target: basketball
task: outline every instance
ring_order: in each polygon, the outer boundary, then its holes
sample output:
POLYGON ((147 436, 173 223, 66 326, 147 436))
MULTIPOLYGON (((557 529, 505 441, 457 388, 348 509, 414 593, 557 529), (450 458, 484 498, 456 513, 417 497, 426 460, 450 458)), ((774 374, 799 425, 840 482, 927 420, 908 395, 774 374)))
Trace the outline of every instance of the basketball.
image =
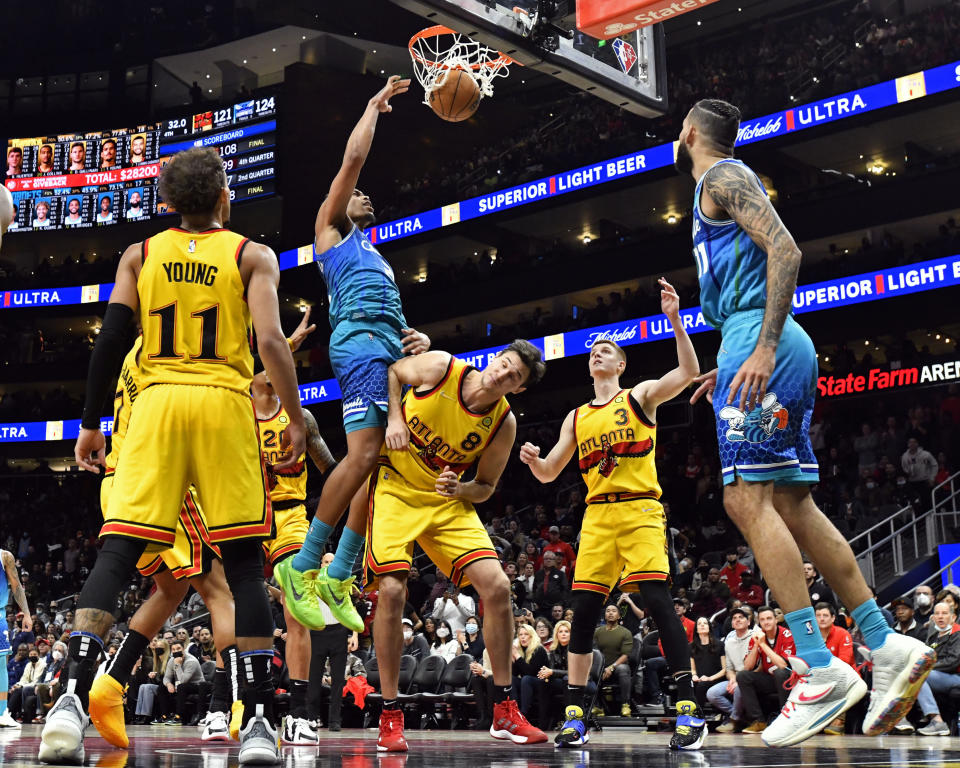
POLYGON ((459 69, 447 71, 437 78, 436 84, 429 94, 429 103, 434 112, 443 119, 452 122, 459 122, 470 118, 477 110, 481 96, 480 88, 475 78, 470 72, 459 69))

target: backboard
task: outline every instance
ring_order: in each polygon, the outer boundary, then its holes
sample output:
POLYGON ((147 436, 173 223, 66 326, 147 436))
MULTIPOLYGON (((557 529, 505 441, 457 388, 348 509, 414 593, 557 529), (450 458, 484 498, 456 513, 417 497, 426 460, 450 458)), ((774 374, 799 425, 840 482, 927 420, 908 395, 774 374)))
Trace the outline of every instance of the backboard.
POLYGON ((667 107, 664 34, 660 24, 642 27, 610 40, 601 40, 588 36, 576 28, 575 0, 416 0, 390 0, 397 5, 425 17, 432 24, 442 24, 506 54, 524 66, 550 75, 640 116, 655 117, 665 114, 667 107))

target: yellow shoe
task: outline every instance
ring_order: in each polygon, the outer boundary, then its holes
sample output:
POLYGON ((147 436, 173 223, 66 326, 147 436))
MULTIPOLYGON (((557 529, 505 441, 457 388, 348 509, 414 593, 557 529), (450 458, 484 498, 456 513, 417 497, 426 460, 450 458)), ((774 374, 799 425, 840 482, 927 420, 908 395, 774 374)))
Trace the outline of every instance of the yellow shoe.
POLYGON ((109 675, 103 674, 95 680, 89 694, 89 714, 92 721, 103 738, 112 745, 121 748, 126 749, 130 743, 125 730, 123 703, 124 687, 116 680, 109 675))
POLYGON ((767 726, 765 722, 761 721, 756 721, 743 729, 743 733, 761 733, 765 730, 767 726))
POLYGON ((231 739, 239 742, 239 735, 242 724, 244 706, 242 700, 236 700, 231 706, 231 715, 229 727, 231 739))
POLYGON ((621 707, 621 717, 632 717, 632 711, 630 705, 625 702, 621 707))

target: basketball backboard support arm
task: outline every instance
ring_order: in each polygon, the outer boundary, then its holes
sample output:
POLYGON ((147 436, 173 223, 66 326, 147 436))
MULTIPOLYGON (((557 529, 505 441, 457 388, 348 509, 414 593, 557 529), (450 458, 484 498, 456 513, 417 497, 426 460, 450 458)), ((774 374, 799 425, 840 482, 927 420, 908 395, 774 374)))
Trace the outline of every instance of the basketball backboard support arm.
MULTIPOLYGON (((567 31, 553 19, 541 18, 538 12, 524 13, 494 0, 390 0, 395 4, 429 19, 431 24, 442 24, 505 53, 526 67, 548 74, 642 117, 659 117, 667 111, 664 33, 660 24, 641 28, 624 35, 623 40, 636 52, 633 63, 618 68, 580 49, 585 36, 576 30, 567 31)), ((587 37, 591 45, 605 45, 587 37)))

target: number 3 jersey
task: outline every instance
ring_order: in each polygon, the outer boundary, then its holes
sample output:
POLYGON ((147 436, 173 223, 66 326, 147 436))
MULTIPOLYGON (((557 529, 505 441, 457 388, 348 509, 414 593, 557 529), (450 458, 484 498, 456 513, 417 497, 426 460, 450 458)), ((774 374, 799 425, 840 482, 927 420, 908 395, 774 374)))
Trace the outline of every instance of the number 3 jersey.
POLYGON ((273 416, 266 419, 257 418, 260 435, 261 452, 267 471, 271 500, 275 502, 289 500, 305 501, 307 477, 305 453, 300 455, 296 463, 288 469, 278 472, 272 466, 283 458, 281 447, 282 435, 289 423, 289 417, 284 407, 280 405, 279 409, 273 416))
POLYGON ((247 239, 223 228, 194 233, 178 228, 171 228, 143 242, 143 262, 138 281, 143 348, 139 361, 143 388, 158 383, 217 386, 248 394, 253 372, 251 348, 251 320, 239 268, 247 239))
POLYGON ((576 409, 574 417, 574 432, 578 448, 579 468, 587 489, 587 503, 611 502, 641 498, 659 499, 661 493, 655 465, 655 451, 656 425, 650 422, 629 390, 623 389, 605 404, 588 403, 576 409))
POLYGON ((383 447, 379 463, 391 466, 411 485, 427 490, 434 490, 437 477, 448 467, 459 476, 477 461, 498 432, 511 408, 505 398, 501 398, 489 408, 481 412, 471 411, 464 403, 462 396, 463 383, 473 367, 451 356, 445 375, 433 389, 419 391, 409 388, 401 401, 401 411, 409 433, 406 449, 402 451, 389 451, 383 447))

